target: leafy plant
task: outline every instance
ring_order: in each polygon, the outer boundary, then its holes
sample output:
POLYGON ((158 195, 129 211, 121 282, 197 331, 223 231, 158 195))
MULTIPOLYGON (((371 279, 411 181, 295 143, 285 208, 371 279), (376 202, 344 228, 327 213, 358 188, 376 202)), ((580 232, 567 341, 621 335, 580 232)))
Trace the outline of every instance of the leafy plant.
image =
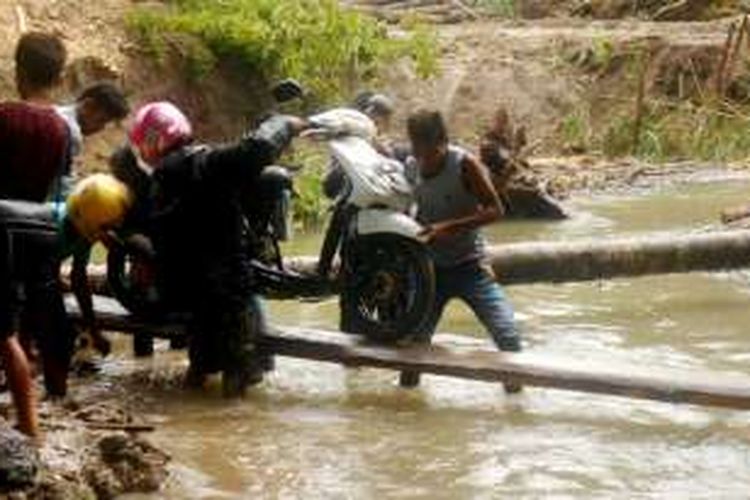
POLYGON ((594 40, 592 48, 592 53, 593 59, 592 63, 596 68, 603 69, 608 68, 612 61, 615 54, 615 47, 613 42, 611 39, 604 37, 599 37, 594 40))
POLYGON ((564 117, 560 125, 560 130, 563 139, 566 144, 577 148, 588 149, 593 134, 590 122, 589 110, 585 107, 578 107, 564 117))
POLYGON ((309 230, 318 229, 326 222, 330 203, 323 193, 322 180, 325 173, 327 162, 327 156, 324 149, 303 145, 286 158, 287 162, 302 167, 300 171, 295 175, 295 196, 293 202, 293 214, 295 225, 303 230, 309 230))

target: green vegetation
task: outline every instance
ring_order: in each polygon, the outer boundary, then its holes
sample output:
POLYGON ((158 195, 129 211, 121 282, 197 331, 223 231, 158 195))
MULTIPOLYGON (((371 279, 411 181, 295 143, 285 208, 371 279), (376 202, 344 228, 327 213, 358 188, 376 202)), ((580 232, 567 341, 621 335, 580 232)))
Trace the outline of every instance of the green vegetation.
POLYGON ((591 121, 590 112, 587 106, 580 106, 565 116, 560 125, 560 131, 562 139, 567 147, 572 149, 585 150, 589 149, 593 139, 593 132, 591 126, 591 121))
POLYGON ((609 157, 632 153, 639 157, 653 161, 660 161, 676 159, 697 159, 711 161, 729 161, 747 158, 750 154, 750 135, 748 131, 748 121, 750 110, 729 110, 717 105, 694 106, 688 103, 680 106, 668 106, 664 104, 651 105, 644 114, 637 149, 633 152, 634 124, 630 117, 620 117, 606 130, 602 139, 602 149, 609 157))
POLYGON ((561 120, 559 128, 562 141, 568 149, 587 151, 598 151, 609 157, 618 157, 630 155, 654 162, 688 159, 722 162, 740 160, 750 157, 750 107, 730 107, 725 103, 696 104, 688 102, 677 103, 664 101, 651 101, 644 105, 638 140, 635 139, 635 119, 631 105, 623 106, 616 115, 607 115, 603 127, 596 126, 589 109, 584 105, 572 111, 561 120))
POLYGON ((238 70, 269 80, 281 77, 296 77, 310 90, 319 103, 348 96, 353 89, 376 78, 378 69, 384 64, 402 57, 411 57, 420 76, 427 76, 437 70, 437 46, 430 31, 423 27, 413 26, 407 36, 397 39, 389 37, 384 25, 365 15, 340 8, 336 0, 170 0, 165 8, 155 10, 153 6, 137 8, 128 16, 128 25, 135 32, 144 48, 162 62, 169 55, 179 55, 188 77, 199 80, 209 74, 221 59, 238 64, 238 70))
POLYGON ((611 157, 631 155, 653 162, 686 159, 723 162, 750 158, 750 135, 748 131, 750 116, 750 64, 734 65, 742 70, 727 75, 726 90, 720 91, 716 88, 716 72, 710 52, 676 52, 659 44, 639 43, 616 46, 611 39, 599 38, 592 41, 591 45, 577 50, 564 59, 584 72, 596 93, 583 96, 580 104, 563 117, 559 124, 560 139, 569 150, 597 151, 611 157), (641 84, 644 90, 643 102, 637 107, 636 98, 641 84), (640 125, 636 124, 636 107, 640 108, 640 125))
POLYGON ((497 16, 510 18, 516 16, 516 0, 474 0, 473 5, 482 9, 489 13, 497 16))
POLYGON ((294 180, 296 196, 293 200, 294 215, 294 222, 296 226, 304 231, 319 229, 326 221, 330 202, 324 195, 322 189, 322 178, 326 169, 328 158, 324 148, 303 145, 297 149, 286 159, 285 163, 302 167, 296 175, 294 180))
POLYGON ((608 68, 612 63, 615 53, 615 49, 613 41, 611 39, 604 37, 599 37, 594 40, 591 53, 592 57, 592 61, 590 63, 595 69, 602 70, 608 68))

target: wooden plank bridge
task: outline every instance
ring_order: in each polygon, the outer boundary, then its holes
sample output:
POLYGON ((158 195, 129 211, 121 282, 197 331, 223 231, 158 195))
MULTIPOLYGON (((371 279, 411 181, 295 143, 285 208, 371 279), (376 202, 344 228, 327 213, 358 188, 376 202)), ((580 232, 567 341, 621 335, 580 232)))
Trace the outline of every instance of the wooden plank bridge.
MULTIPOLYGON (((397 347, 369 344, 355 336, 306 328, 274 327, 263 342, 278 355, 339 364, 397 370, 409 370, 438 375, 491 382, 516 381, 525 385, 649 400, 739 409, 750 409, 750 377, 625 367, 603 363, 595 364, 580 360, 561 360, 533 353, 503 353, 455 343, 426 346, 397 347)), ((95 297, 95 307, 101 328, 111 331, 168 338, 184 336, 184 325, 177 321, 158 323, 141 320, 130 315, 115 300, 104 297, 95 297)), ((72 301, 68 301, 69 311, 74 320, 80 321, 80 315, 72 301)))

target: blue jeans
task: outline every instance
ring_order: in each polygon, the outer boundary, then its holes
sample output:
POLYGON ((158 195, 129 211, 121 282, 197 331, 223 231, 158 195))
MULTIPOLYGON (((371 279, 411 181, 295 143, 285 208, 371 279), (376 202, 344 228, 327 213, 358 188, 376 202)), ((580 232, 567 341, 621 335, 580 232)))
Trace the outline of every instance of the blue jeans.
POLYGON ((513 309, 503 291, 488 269, 484 268, 479 261, 473 261, 448 268, 436 267, 436 297, 434 307, 427 321, 425 332, 428 336, 432 336, 440 320, 446 305, 451 299, 456 298, 463 300, 472 310, 489 333, 500 350, 516 352, 521 350, 521 341, 515 326, 513 309))

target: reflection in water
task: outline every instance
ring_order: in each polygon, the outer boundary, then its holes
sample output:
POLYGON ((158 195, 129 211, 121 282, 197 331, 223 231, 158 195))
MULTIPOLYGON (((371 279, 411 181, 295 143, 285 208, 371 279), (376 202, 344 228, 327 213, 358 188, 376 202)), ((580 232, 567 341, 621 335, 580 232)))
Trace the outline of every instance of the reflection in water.
MULTIPOLYGON (((202 395, 158 391, 146 409, 166 419, 154 438, 174 455, 176 481, 164 494, 173 497, 356 498, 534 498, 545 495, 568 497, 655 495, 703 497, 744 497, 750 480, 750 441, 747 416, 742 413, 534 389, 509 399, 494 385, 427 376, 419 391, 399 390, 393 373, 373 370, 354 370, 304 361, 280 359, 275 373, 245 401, 228 403, 218 398, 218 390, 202 395)), ((508 288, 530 350, 579 362, 615 363, 642 369, 668 367, 750 373, 750 336, 745 334, 750 301, 748 278, 740 274, 654 277, 598 283, 523 286, 508 288)), ((635 197, 574 200, 575 218, 561 223, 505 223, 490 230, 494 242, 597 237, 671 230, 702 230, 714 224, 718 209, 750 198, 750 186, 713 184, 670 189, 635 197)), ((270 315, 282 322, 321 327, 336 327, 336 300, 314 304, 276 303, 269 306, 270 315)), ((491 345, 466 307, 453 303, 439 329, 474 336, 491 345)), ((298 247, 313 253, 318 243, 311 239, 298 247)))

